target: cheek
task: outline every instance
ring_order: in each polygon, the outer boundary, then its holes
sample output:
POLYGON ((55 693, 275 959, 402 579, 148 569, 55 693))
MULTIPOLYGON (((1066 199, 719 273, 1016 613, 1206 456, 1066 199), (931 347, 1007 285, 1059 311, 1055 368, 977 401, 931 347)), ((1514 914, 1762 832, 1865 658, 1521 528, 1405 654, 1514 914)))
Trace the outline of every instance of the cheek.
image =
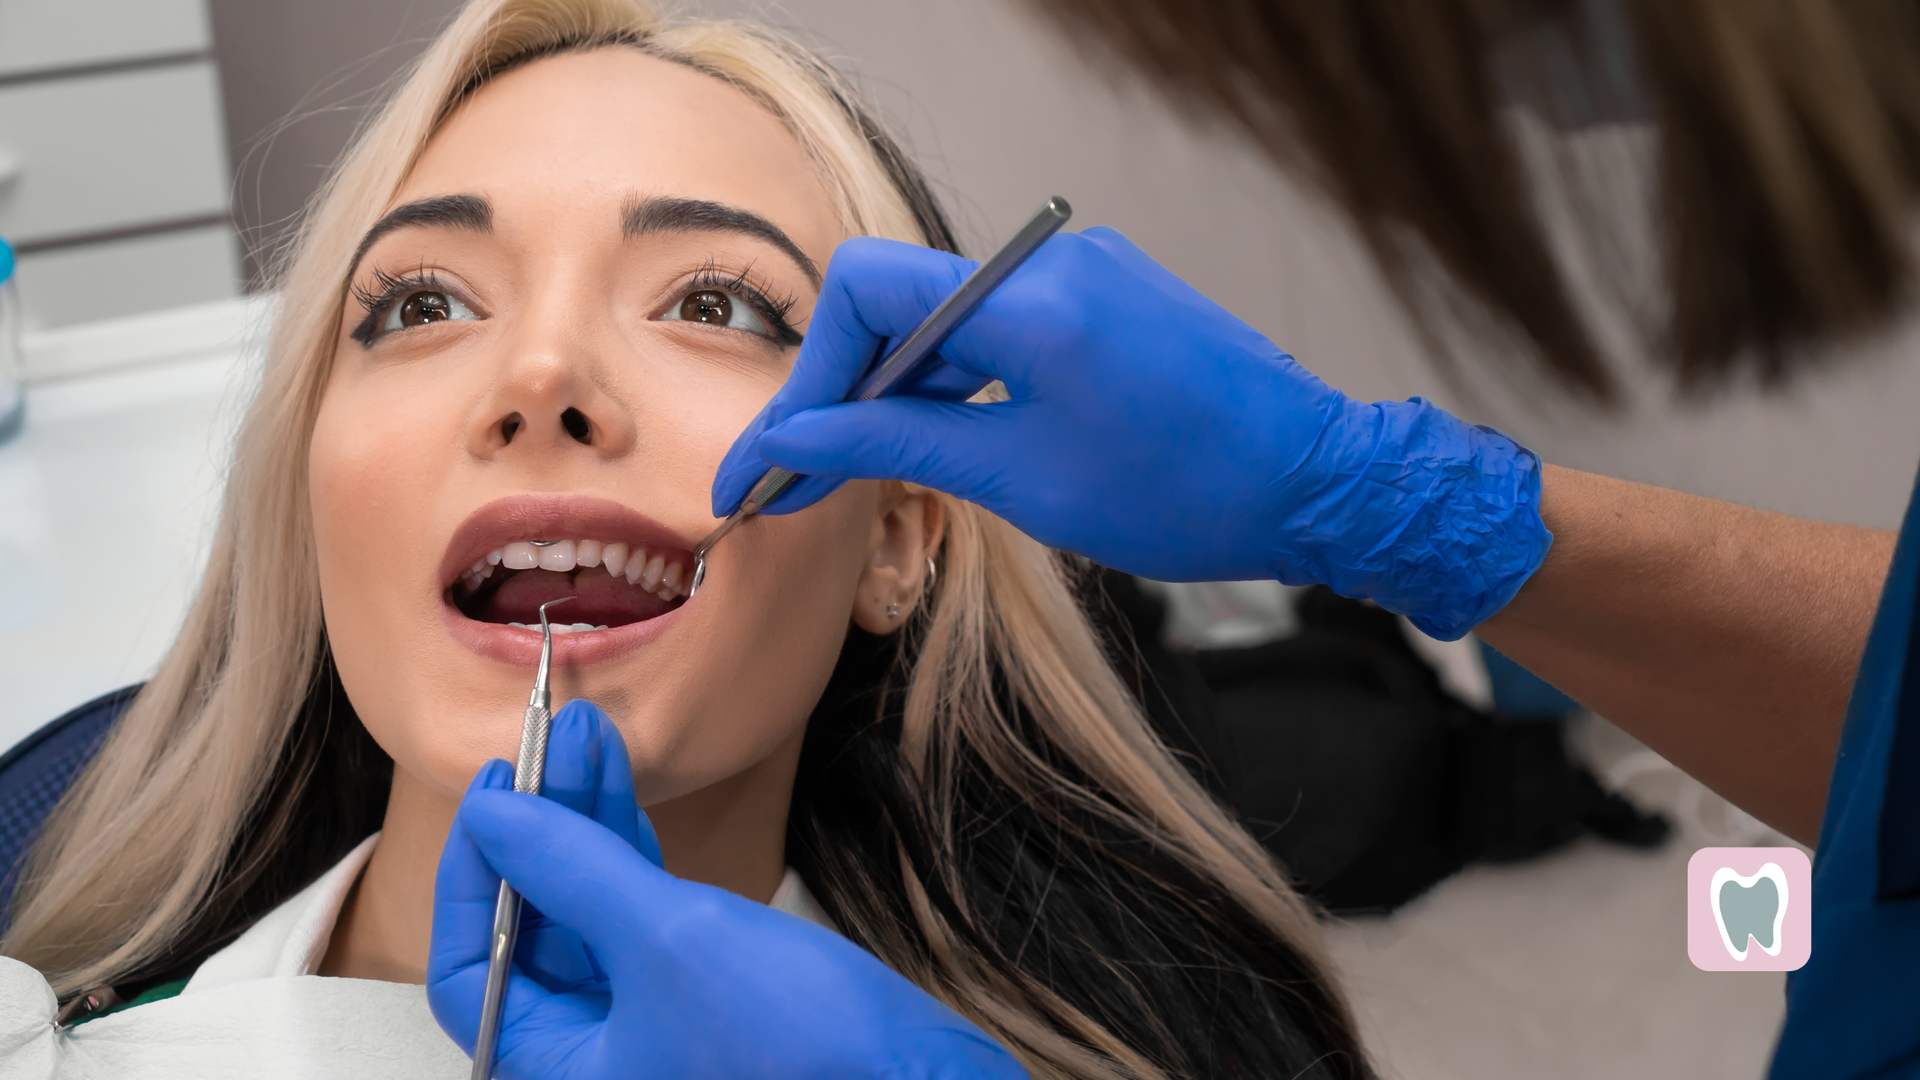
POLYGON ((429 452, 440 439, 425 417, 416 416, 409 420, 383 414, 381 401, 358 401, 352 392, 328 392, 318 416, 308 460, 316 536, 322 560, 356 550, 362 562, 373 550, 362 545, 385 534, 387 528, 406 525, 408 518, 418 519, 419 498, 441 479, 447 454, 429 452))
POLYGON ((432 536, 432 515, 421 512, 445 484, 444 437, 420 409, 402 417, 383 399, 401 396, 358 393, 351 387, 329 386, 317 420, 308 462, 314 541, 324 619, 335 662, 356 709, 374 737, 398 759, 404 760, 408 732, 393 720, 417 694, 418 675, 434 670, 429 658, 418 655, 426 644, 419 613, 428 598, 420 594, 435 577, 441 541, 432 536))

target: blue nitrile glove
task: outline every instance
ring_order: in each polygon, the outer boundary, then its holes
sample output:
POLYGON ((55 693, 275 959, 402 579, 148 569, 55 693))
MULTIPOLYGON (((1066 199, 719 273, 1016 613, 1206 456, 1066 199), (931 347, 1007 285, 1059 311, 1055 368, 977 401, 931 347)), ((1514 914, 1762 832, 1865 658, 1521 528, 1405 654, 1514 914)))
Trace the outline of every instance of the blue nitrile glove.
POLYGON ((969 261, 929 249, 872 238, 848 239, 835 253, 792 375, 723 461, 713 489, 715 514, 728 513, 770 463, 807 476, 772 505, 773 513, 800 510, 848 478, 891 478, 921 483, 984 506, 1042 542, 1144 577, 1176 581, 1275 578, 1290 584, 1324 583, 1346 596, 1376 600, 1439 639, 1457 638, 1504 605, 1539 564, 1552 538, 1539 517, 1540 463, 1531 452, 1489 428, 1470 426, 1420 399, 1372 404, 1351 400, 1307 371, 1260 334, 1173 276, 1113 229, 1053 237, 947 340, 931 382, 949 400, 999 378, 1010 400, 989 405, 906 395, 863 404, 837 404, 888 342, 908 334, 974 267, 969 261))
POLYGON ((596 706, 574 700, 556 715, 550 735, 544 797, 513 793, 508 763, 492 760, 477 775, 461 804, 438 870, 427 989, 439 1025, 470 1055, 476 1038, 500 870, 525 898, 527 907, 507 993, 495 1075, 509 1080, 597 1080, 619 1078, 847 1077, 1008 1080, 1027 1076, 1016 1060, 985 1033, 853 944, 822 927, 716 888, 674 878, 660 868, 657 842, 636 804, 629 761, 617 730, 596 706))

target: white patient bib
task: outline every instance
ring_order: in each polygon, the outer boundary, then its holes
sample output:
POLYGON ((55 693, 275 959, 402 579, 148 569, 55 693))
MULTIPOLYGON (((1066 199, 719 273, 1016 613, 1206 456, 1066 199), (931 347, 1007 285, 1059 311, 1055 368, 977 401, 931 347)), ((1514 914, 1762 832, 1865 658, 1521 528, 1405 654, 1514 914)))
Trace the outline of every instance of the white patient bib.
MULTIPOLYGON (((203 963, 178 996, 121 1010, 63 1031, 54 1025, 58 1002, 40 972, 16 960, 0 957, 0 1080, 386 1080, 459 1080, 470 1075, 470 1059, 436 1026, 423 986, 312 975, 324 956, 339 912, 378 840, 375 833, 328 872, 203 963)), ((796 875, 789 869, 770 905, 822 925, 828 924, 796 875)))

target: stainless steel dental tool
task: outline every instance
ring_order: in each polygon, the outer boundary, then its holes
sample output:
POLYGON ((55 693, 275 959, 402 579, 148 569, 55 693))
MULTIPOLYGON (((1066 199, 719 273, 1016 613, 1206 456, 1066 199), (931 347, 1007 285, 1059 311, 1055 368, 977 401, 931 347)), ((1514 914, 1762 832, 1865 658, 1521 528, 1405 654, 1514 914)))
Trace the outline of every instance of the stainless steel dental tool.
MULTIPOLYGON (((516 943, 521 911, 521 897, 503 878, 497 897, 486 984, 470 1080, 492 1080, 511 958, 516 943)), ((514 791, 538 795, 542 788, 551 720, 549 680, 552 648, 552 634, 546 609, 576 598, 568 597, 549 601, 539 607, 542 647, 533 690, 524 717, 520 749, 514 775, 514 791)))
MULTIPOLYGON (((1051 236, 1071 217, 1071 207, 1064 198, 1053 196, 1006 244, 976 270, 904 340, 871 369, 844 400, 851 402, 869 401, 885 396, 921 373, 953 331, 1051 236)), ((739 523, 767 506, 800 477, 784 468, 773 467, 753 485, 738 507, 694 549, 695 563, 688 594, 696 593, 705 579, 707 553, 739 523)))

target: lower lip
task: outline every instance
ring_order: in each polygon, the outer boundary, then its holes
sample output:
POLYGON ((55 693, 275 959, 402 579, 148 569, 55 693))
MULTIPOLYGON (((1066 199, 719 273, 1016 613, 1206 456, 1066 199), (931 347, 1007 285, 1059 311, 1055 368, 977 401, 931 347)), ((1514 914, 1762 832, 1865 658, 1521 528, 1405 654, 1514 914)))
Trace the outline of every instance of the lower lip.
MULTIPOLYGON (((553 664, 558 667, 582 667, 613 661, 645 646, 670 629, 691 599, 677 607, 652 619, 603 630, 579 631, 553 635, 553 664)), ((538 666, 542 639, 540 631, 469 619, 443 597, 442 604, 443 621, 454 640, 482 658, 531 669, 538 666)))

